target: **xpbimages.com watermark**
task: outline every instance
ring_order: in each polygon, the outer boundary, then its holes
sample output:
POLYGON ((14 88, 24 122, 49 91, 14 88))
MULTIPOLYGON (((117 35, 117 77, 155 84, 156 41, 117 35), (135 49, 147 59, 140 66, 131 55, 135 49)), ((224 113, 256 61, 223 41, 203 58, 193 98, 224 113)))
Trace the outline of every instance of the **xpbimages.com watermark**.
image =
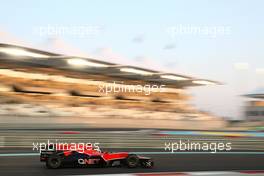
POLYGON ((102 33, 103 28, 102 26, 94 25, 48 25, 50 24, 43 26, 39 26, 35 27, 32 29, 34 34, 42 37, 43 36, 67 36, 65 35, 71 36, 82 37, 87 37, 96 36, 102 33))
POLYGON ((81 153, 84 153, 84 151, 91 150, 95 150, 99 152, 101 151, 99 145, 101 143, 87 143, 81 142, 77 143, 73 142, 69 143, 65 142, 60 142, 56 139, 54 142, 49 140, 46 141, 48 142, 33 142, 32 145, 32 149, 33 151, 37 151, 41 153, 43 151, 49 151, 60 150, 73 151, 77 151, 81 153))
POLYGON ((215 153, 218 152, 228 151, 232 150, 232 143, 230 142, 192 142, 188 140, 178 140, 180 141, 172 142, 165 142, 164 145, 165 145, 164 148, 165 151, 169 151, 172 153, 179 151, 192 151, 197 152, 195 151, 215 153))
POLYGON ((223 25, 213 26, 205 25, 201 25, 183 24, 179 24, 177 25, 168 27, 166 30, 167 34, 170 36, 174 38, 178 36, 184 36, 182 35, 189 36, 207 36, 213 38, 215 38, 219 36, 224 36, 231 35, 232 30, 231 26, 223 25))
POLYGON ((159 85, 151 84, 153 85, 148 84, 144 85, 131 85, 123 84, 123 82, 112 82, 114 83, 110 83, 100 84, 98 86, 99 90, 98 91, 107 95, 107 94, 112 93, 133 93, 141 93, 146 95, 150 95, 153 92, 164 92, 165 86, 166 85, 159 85))

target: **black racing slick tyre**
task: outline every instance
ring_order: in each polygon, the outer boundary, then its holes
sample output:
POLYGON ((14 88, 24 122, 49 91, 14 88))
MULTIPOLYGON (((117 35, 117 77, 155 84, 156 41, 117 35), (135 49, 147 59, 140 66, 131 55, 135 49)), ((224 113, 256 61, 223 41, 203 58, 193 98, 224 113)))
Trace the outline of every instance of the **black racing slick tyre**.
POLYGON ((139 164, 139 159, 137 155, 131 154, 133 155, 129 155, 126 160, 126 163, 129 168, 134 168, 138 166, 139 164))
POLYGON ((143 168, 152 168, 154 165, 154 163, 152 159, 150 159, 142 161, 141 165, 142 165, 143 168))
POLYGON ((46 164, 47 168, 52 169, 56 169, 60 167, 61 167, 62 163, 62 160, 60 156, 55 154, 53 155, 52 155, 47 159, 46 164))

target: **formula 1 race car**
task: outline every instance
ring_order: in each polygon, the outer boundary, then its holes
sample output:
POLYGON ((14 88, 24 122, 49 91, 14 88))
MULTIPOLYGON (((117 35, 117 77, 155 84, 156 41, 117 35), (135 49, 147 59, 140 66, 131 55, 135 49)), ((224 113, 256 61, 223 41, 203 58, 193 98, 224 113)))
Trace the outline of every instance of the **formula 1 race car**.
POLYGON ((131 154, 127 152, 117 152, 113 153, 109 152, 103 152, 90 148, 83 150, 69 150, 67 145, 67 149, 63 146, 55 146, 52 150, 48 149, 41 151, 40 156, 40 162, 46 162, 47 168, 56 169, 64 166, 79 167, 104 167, 125 166, 131 168, 139 167, 148 168, 152 168, 154 164, 153 160, 151 158, 139 156, 135 154, 131 154))

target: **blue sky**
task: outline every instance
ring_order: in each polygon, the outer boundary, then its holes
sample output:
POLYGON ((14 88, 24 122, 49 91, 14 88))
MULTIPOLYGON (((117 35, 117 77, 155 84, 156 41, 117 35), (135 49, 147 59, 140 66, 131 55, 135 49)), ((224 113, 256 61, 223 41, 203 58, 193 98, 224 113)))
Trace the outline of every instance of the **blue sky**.
POLYGON ((83 54, 114 62, 127 63, 160 70, 186 74, 220 81, 226 84, 222 86, 216 86, 192 88, 190 92, 196 97, 191 101, 201 109, 210 111, 220 116, 229 116, 233 118, 241 118, 241 109, 243 101, 239 95, 249 92, 264 85, 264 74, 262 70, 264 66, 264 55, 263 51, 264 41, 264 26, 263 22, 264 12, 264 2, 260 0, 178 0, 135 0, 131 1, 111 0, 68 0, 63 1, 55 0, 37 1, 29 0, 21 1, 10 0, 1 2, 0 21, 0 42, 22 43, 59 52, 72 53, 76 55, 83 54), (97 33, 83 36, 67 33, 56 35, 45 34, 41 36, 38 32, 40 28, 47 29, 48 26, 73 28, 77 26, 93 27, 97 29, 97 33), (170 35, 170 29, 181 26, 211 29, 217 27, 222 27, 230 29, 227 33, 217 32, 215 36, 199 33, 170 35), (234 66, 243 63, 247 68, 241 68, 234 66))

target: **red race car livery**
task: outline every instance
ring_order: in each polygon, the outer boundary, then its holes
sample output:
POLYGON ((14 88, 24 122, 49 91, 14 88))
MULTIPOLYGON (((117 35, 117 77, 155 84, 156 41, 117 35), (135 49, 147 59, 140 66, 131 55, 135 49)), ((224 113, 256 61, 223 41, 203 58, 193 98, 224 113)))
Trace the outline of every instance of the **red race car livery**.
POLYGON ((55 146, 48 146, 46 150, 42 150, 40 156, 40 161, 45 162, 47 167, 53 169, 59 168, 64 166, 83 167, 87 167, 91 166, 102 167, 125 166, 131 168, 140 167, 149 168, 153 167, 154 163, 152 159, 147 157, 138 156, 138 155, 127 152, 117 152, 113 153, 109 152, 102 152, 98 150, 93 149, 92 147, 77 149, 72 150, 71 146, 67 145, 57 145, 55 146))

